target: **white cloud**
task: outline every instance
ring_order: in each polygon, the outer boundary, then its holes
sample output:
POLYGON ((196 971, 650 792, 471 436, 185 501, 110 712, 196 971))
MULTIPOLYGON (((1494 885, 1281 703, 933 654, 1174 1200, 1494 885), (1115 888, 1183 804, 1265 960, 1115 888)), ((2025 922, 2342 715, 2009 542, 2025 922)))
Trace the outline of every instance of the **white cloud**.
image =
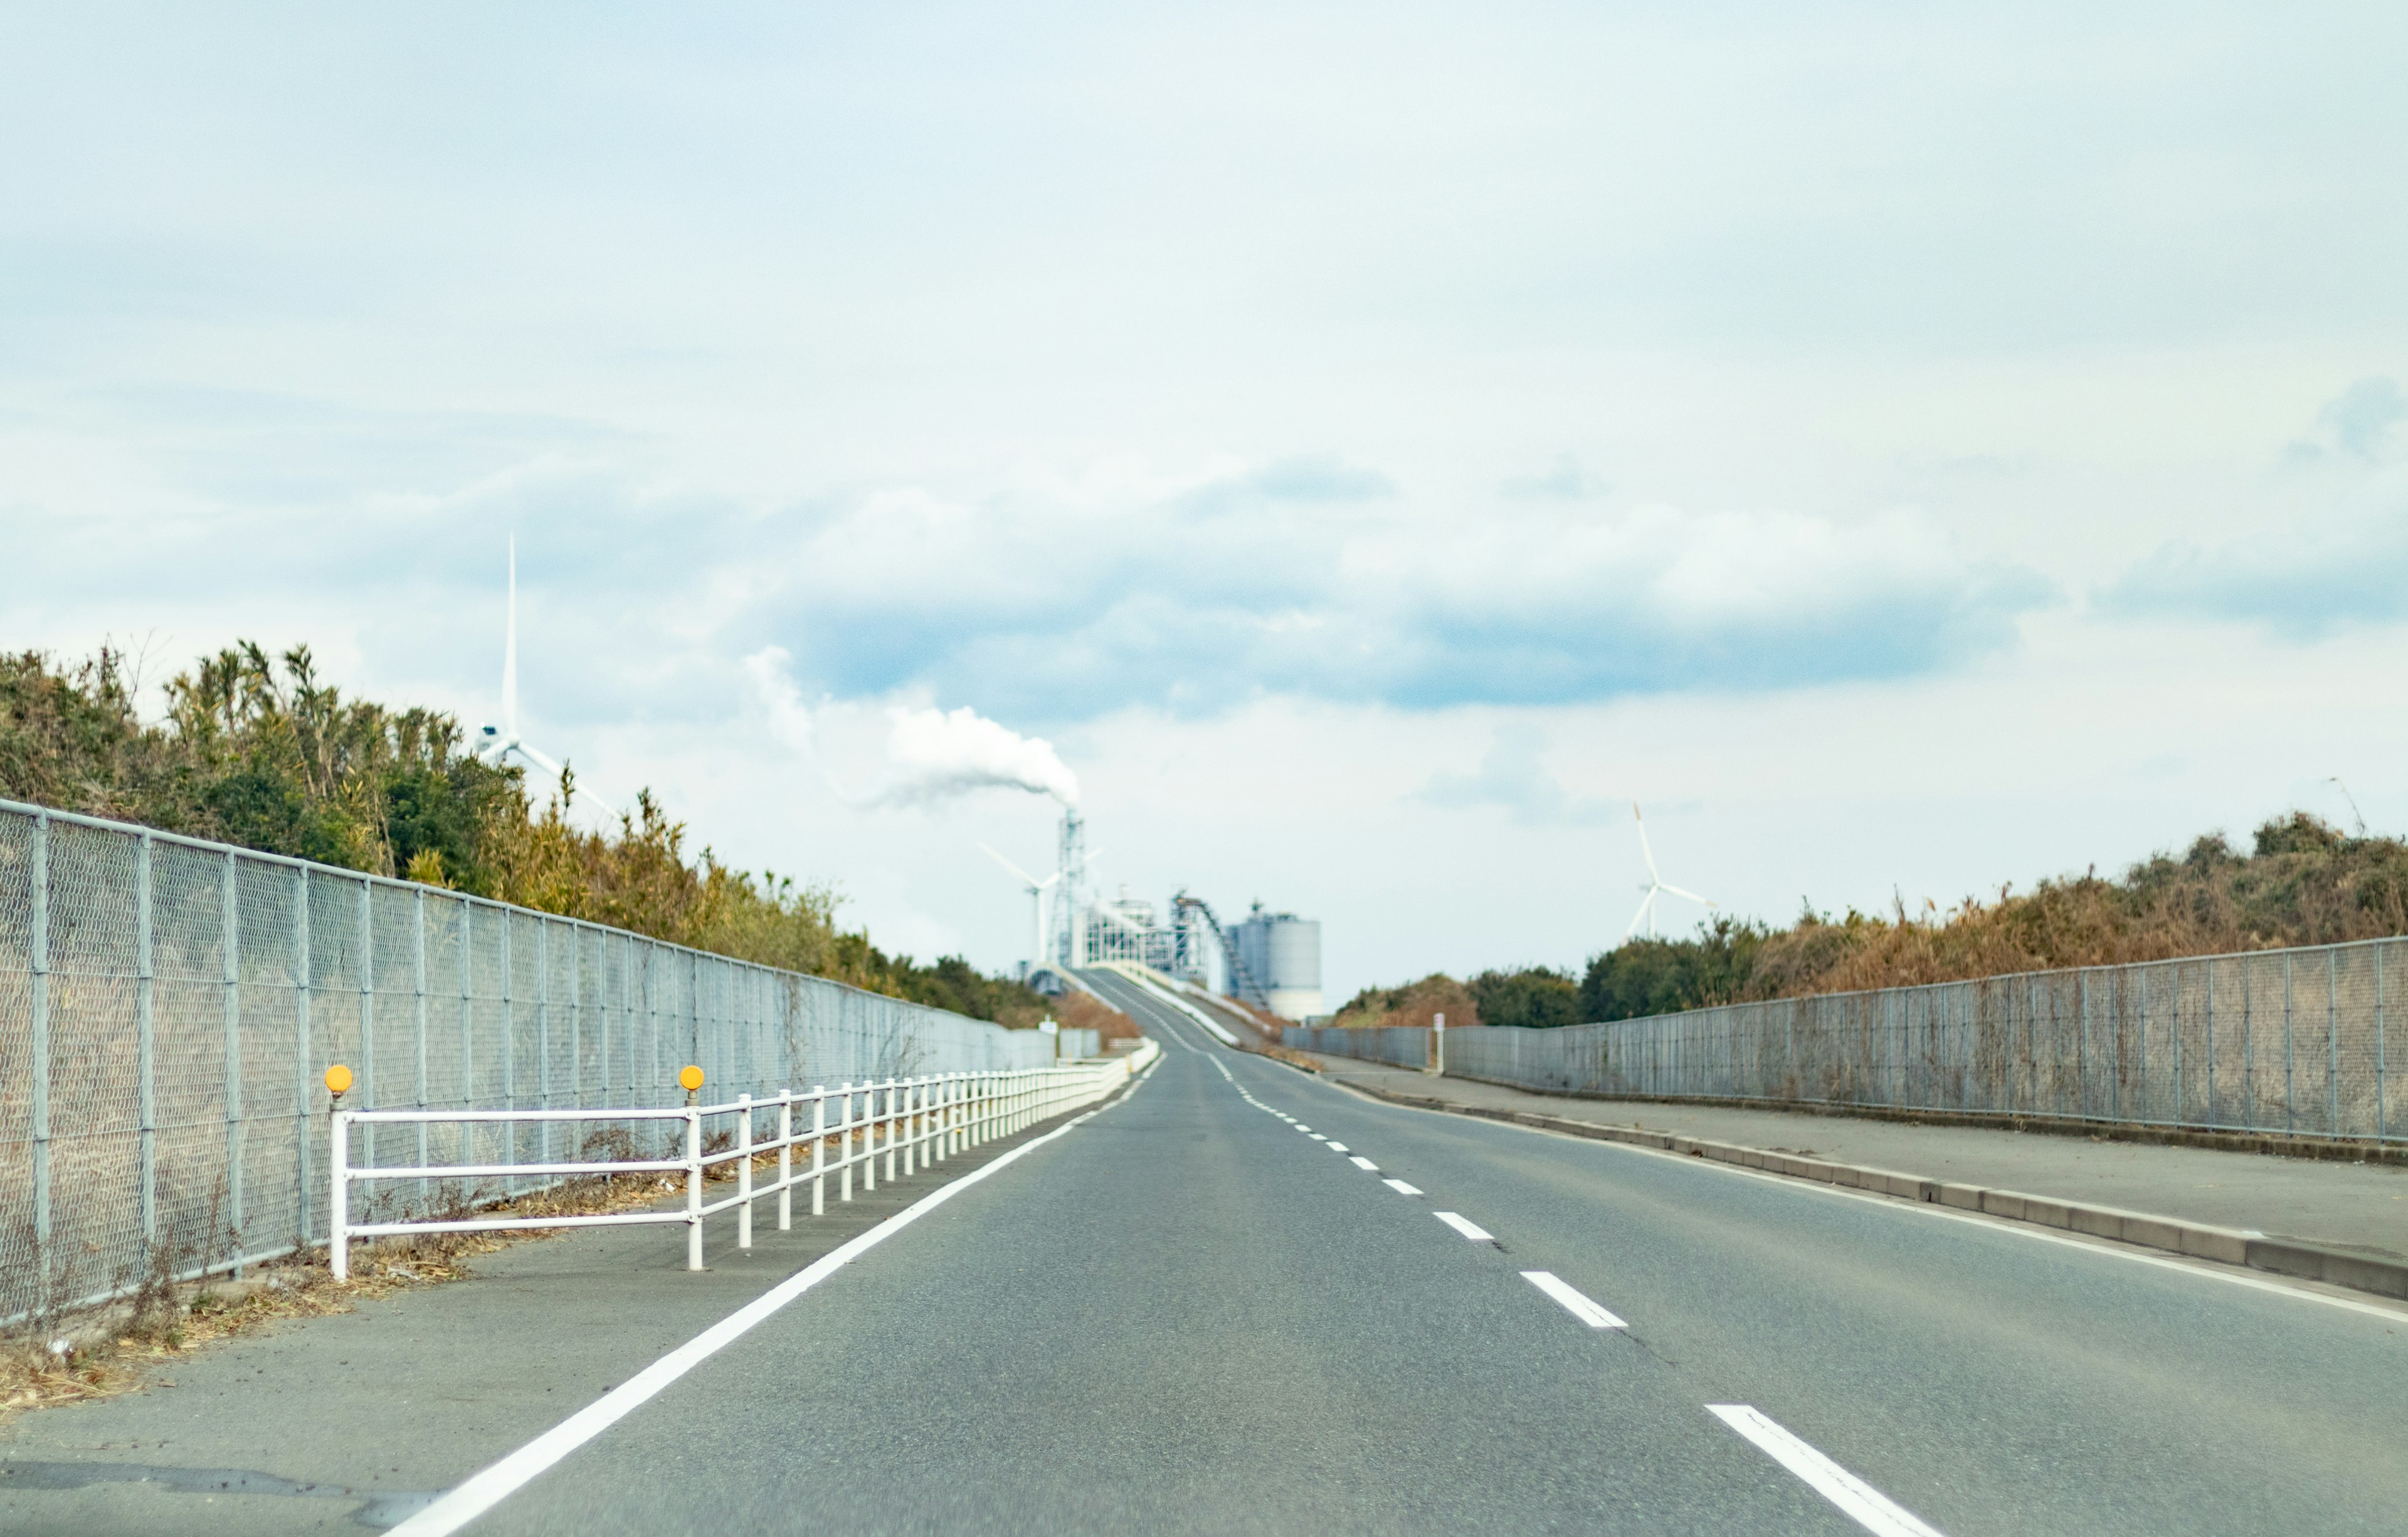
POLYGON ((131 30, 79 7, 48 7, 0 51, 0 136, 50 148, 0 166, 0 604, 14 646, 153 633, 171 658, 240 636, 312 643, 345 687, 492 717, 506 529, 519 533, 526 728, 616 803, 652 783, 725 854, 846 882, 875 932, 1013 956, 1025 912, 959 862, 973 834, 1028 850, 1052 797, 1011 788, 865 818, 794 771, 808 754, 869 784, 906 783, 893 708, 930 737, 925 783, 1054 783, 1041 732, 1132 879, 1291 903, 1330 920, 1333 988, 1440 964, 1573 957, 1593 932, 1562 828, 1595 804, 1710 802, 1718 834, 1684 880, 1756 911, 2030 875, 2260 809, 2294 779, 2379 777, 2396 753, 2363 703, 2399 677, 2408 561, 2396 498, 2333 511, 2336 487, 2399 456, 2408 105, 2372 0, 2301 14, 2216 0, 2143 16, 2067 5, 1897 16, 1793 7, 1664 17, 1606 7, 982 10, 944 1, 847 22, 739 3, 704 28, 626 10, 342 11, 316 25, 171 5, 131 30), (2172 802, 2115 768, 2143 736, 2201 766, 2172 802), (2101 591, 2140 562, 2113 613, 2049 603, 2051 586, 2101 591), (1441 866, 1483 899, 1433 902, 1412 877, 1441 866), (2268 469, 2305 432, 2315 463, 2268 469))
POLYGON ((809 754, 813 747, 810 716, 787 670, 792 657, 783 648, 770 645, 744 658, 743 668, 774 738, 796 754, 809 754))

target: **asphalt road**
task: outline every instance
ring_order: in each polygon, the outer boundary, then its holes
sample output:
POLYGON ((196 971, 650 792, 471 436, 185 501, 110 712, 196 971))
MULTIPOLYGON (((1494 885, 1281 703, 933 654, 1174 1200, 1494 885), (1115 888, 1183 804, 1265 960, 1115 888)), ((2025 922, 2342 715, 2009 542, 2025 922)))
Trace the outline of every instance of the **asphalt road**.
POLYGON ((1985 1224, 1614 1146, 1371 1103, 1269 1062, 1215 1047, 1194 1023, 1124 982, 1103 984, 1169 1048, 1134 1091, 831 1275, 500 1501, 467 1530, 482 1532, 1593 1531, 1744 1533, 2339 1532, 2408 1530, 2408 1314, 2214 1276, 1985 1224))

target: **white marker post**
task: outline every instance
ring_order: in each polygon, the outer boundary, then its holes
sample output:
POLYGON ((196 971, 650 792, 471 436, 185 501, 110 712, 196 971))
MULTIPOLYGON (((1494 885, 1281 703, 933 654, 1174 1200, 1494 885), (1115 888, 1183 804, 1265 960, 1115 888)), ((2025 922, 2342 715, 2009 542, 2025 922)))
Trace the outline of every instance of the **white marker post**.
POLYGON ((1444 1040, 1445 1021, 1443 1012, 1434 1014, 1432 1043, 1432 1065, 1427 1070, 1431 1075, 1442 1076, 1445 1070, 1444 1053, 1444 1040))

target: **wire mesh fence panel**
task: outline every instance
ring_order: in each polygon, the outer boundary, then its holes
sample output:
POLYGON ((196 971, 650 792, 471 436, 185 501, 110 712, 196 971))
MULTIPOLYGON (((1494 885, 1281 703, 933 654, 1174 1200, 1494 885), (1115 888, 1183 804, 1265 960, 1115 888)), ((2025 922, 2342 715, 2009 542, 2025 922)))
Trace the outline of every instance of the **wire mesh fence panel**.
MULTIPOLYGON (((1446 1072, 1554 1092, 1842 1105, 2103 1124, 2143 1124, 2309 1138, 2402 1141, 2395 1030, 2408 941, 2384 940, 1719 1006, 1662 1016, 1542 1030, 1477 1027, 1445 1032, 1446 1072)), ((1432 1031, 1418 1027, 1287 1027, 1282 1039, 1298 1049, 1419 1068, 1433 1060, 1432 1031)))
MULTIPOLYGON (((151 1273, 195 1273, 269 1257, 324 1239, 328 1066, 353 1069, 352 1109, 662 1107, 681 1101, 675 1070, 699 1062, 719 1093, 766 1096, 826 1082, 1041 1064, 1053 1056, 1046 1038, 847 987, 432 888, 0 801, 0 1319, 22 1320, 126 1289, 151 1273)), ((665 1137, 661 1123, 603 1123, 571 1135, 548 1127, 362 1125, 351 1145, 355 1161, 369 1168, 523 1162, 665 1137)), ((485 1182, 379 1181, 375 1201, 396 1215, 536 1188, 546 1177, 522 1174, 485 1182)))

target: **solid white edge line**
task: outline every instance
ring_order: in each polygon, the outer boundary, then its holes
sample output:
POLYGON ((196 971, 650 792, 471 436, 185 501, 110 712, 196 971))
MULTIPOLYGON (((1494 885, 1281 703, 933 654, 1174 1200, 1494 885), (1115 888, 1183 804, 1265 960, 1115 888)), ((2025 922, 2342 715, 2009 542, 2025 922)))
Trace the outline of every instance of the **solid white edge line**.
MULTIPOLYGON (((833 1250, 526 1444, 474 1474, 387 1532, 389 1537, 449 1537, 655 1396, 702 1362, 859 1257, 963 1191, 1128 1097, 1126 1087, 1113 1099, 1009 1151, 990 1162, 949 1183, 833 1250)), ((1135 1082, 1151 1075, 1152 1065, 1135 1082)))
POLYGON ((1709 1404, 1710 1411, 1876 1537, 1943 1537, 1939 1531, 1906 1510, 1752 1406, 1742 1404, 1709 1404))
POLYGON ((1371 1159, 1359 1156, 1353 1156, 1350 1160, 1358 1167, 1368 1171, 1377 1171, 1378 1166, 1371 1159))
POLYGON ((1130 977, 1124 973, 1116 973, 1122 980, 1129 982, 1154 999, 1177 1011, 1193 1022, 1200 1026, 1226 1047, 1236 1048, 1239 1043, 1238 1037, 1212 1020, 1198 1008, 1174 996, 1149 980, 1130 977))
POLYGON ((1962 1211, 1928 1202, 1914 1202, 1606 1139, 1589 1138, 1542 1128, 1394 1104, 1364 1095, 1369 1103, 1406 1113, 1442 1116, 1458 1121, 1475 1119, 1513 1131, 1667 1160, 1685 1168, 1759 1181, 1792 1193, 1855 1200, 1890 1211, 1962 1223, 2002 1235, 2060 1245, 2100 1257, 2157 1268, 2303 1301, 2315 1302, 2399 1324, 2408 1317, 2408 1309, 2334 1296, 2215 1266, 2215 1262, 2186 1257, 2158 1256, 2110 1241, 2065 1233, 2034 1225, 1962 1211))
POLYGON ((1434 1214, 1436 1217, 1465 1238, 1474 1242, 1494 1242, 1494 1236, 1468 1219, 1454 1212, 1439 1212, 1434 1214))
POLYGON ((1560 1305, 1576 1318, 1593 1329, 1619 1329, 1628 1327, 1625 1321, 1553 1273, 1542 1271, 1526 1271, 1520 1272, 1523 1278, 1560 1305))
POLYGON ((1393 1178, 1385 1178, 1383 1183, 1398 1193, 1409 1196, 1419 1196, 1426 1193, 1420 1189, 1400 1179, 1393 1178))

